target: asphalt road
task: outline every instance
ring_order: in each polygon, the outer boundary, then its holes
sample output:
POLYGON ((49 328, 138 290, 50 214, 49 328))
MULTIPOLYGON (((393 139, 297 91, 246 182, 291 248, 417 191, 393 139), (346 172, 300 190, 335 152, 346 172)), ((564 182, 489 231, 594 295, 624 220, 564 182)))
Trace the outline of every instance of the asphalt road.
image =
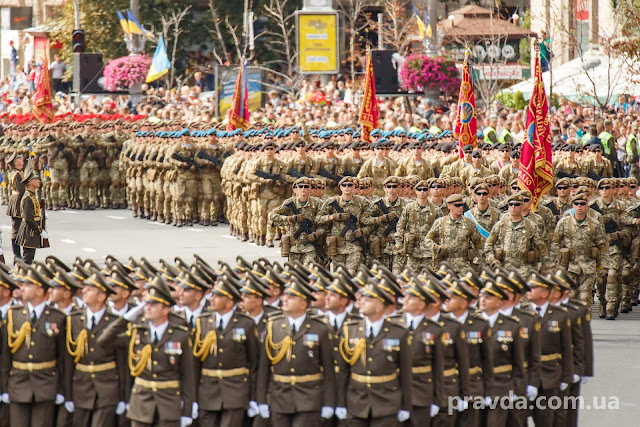
MULTIPOLYGON (((107 255, 112 255, 123 261, 130 256, 137 258, 144 256, 154 263, 161 258, 170 259, 179 256, 191 263, 193 254, 197 253, 213 265, 220 259, 230 263, 240 254, 249 260, 262 257, 272 260, 281 260, 278 248, 267 248, 241 242, 230 235, 228 226, 206 227, 196 226, 179 228, 145 220, 133 218, 129 210, 66 211, 48 212, 48 229, 52 248, 37 251, 36 259, 43 259, 49 254, 54 254, 67 263, 72 263, 76 256, 94 258, 100 265, 107 255)), ((621 426, 636 425, 640 407, 636 385, 640 385, 640 317, 640 306, 630 314, 623 314, 615 321, 599 320, 595 305, 592 324, 595 350, 595 378, 581 387, 585 405, 593 408, 580 411, 580 426, 616 425, 621 426)), ((2 235, 2 247, 8 262, 12 261, 10 241, 10 219, 3 215, 0 221, 2 235)))

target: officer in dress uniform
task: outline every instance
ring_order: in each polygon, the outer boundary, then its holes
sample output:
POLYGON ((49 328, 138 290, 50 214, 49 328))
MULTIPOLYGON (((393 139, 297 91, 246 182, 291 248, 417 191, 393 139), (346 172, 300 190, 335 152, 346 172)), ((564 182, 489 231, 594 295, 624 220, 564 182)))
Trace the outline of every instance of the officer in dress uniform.
POLYGON ((236 305, 241 299, 240 291, 229 281, 222 279, 213 286, 211 302, 212 311, 201 314, 196 320, 193 353, 196 359, 196 382, 198 386, 198 398, 200 415, 198 421, 201 426, 210 426, 233 427, 242 425, 245 414, 245 410, 249 409, 250 416, 255 417, 259 411, 256 401, 256 385, 259 350, 259 343, 256 325, 251 317, 241 312, 236 305))
POLYGON ((144 322, 136 322, 141 309, 134 309, 108 326, 98 338, 98 344, 103 345, 115 341, 113 345, 128 349, 128 362, 131 375, 135 378, 131 394, 127 416, 131 421, 132 427, 149 427, 153 425, 188 427, 198 415, 198 408, 195 402, 194 361, 188 327, 173 323, 169 319, 171 308, 177 302, 172 298, 170 289, 158 275, 149 284, 147 299, 144 305, 144 322))
POLYGON ((42 239, 48 238, 48 234, 41 226, 41 220, 45 213, 41 208, 36 196, 35 191, 41 187, 40 177, 32 170, 27 173, 22 182, 25 186, 25 192, 20 203, 20 210, 22 218, 16 239, 16 242, 23 247, 24 262, 29 265, 33 262, 37 248, 42 248, 42 239))
POLYGON ((26 305, 11 307, 7 314, 6 336, 8 345, 2 345, 2 378, 8 378, 8 399, 10 403, 10 412, 11 426, 18 427, 50 426, 54 417, 55 405, 64 403, 63 373, 68 359, 65 344, 66 325, 65 316, 60 310, 46 305, 46 294, 49 287, 49 282, 33 269, 29 269, 25 276, 26 281, 22 289, 22 298, 26 305))
MULTIPOLYGON (((96 339, 106 327, 117 320, 106 304, 108 296, 113 293, 113 289, 99 274, 95 273, 84 282, 83 297, 86 307, 72 312, 67 318, 67 348, 73 361, 71 368, 65 371, 65 381, 67 401, 64 405, 68 411, 73 413, 73 426, 116 426, 116 416, 125 412, 124 391, 121 386, 120 377, 127 375, 124 364, 117 365, 119 360, 123 360, 124 349, 118 349, 110 342, 99 345, 96 339)), ((68 282, 63 275, 57 274, 51 282, 68 282)))
MULTIPOLYGON (((12 297, 12 292, 18 288, 14 280, 10 274, 0 268, 0 348, 4 347, 7 343, 6 330, 8 312, 11 306, 18 303, 12 297)), ((0 427, 9 427, 10 423, 8 397, 8 378, 3 376, 0 380, 0 427)))
POLYGON ((12 248, 15 259, 22 260, 23 258, 20 246, 17 242, 17 235, 22 219, 20 207, 22 198, 26 189, 22 182, 23 178, 23 174, 24 158, 15 150, 5 162, 10 165, 15 169, 9 178, 10 192, 7 210, 7 215, 11 217, 12 232, 11 235, 12 248))

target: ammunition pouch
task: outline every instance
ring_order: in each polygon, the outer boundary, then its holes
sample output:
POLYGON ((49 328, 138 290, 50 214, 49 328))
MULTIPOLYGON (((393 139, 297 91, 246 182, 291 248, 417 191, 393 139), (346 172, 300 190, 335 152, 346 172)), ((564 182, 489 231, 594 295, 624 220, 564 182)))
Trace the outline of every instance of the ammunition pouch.
MULTIPOLYGON (((591 258, 595 260, 598 260, 600 257, 600 252, 599 248, 594 246, 594 247, 591 248, 591 258)), ((639 245, 638 249, 640 250, 640 239, 639 241, 639 245)))
POLYGON ((471 248, 467 249, 467 260, 472 263, 475 258, 476 254, 476 250, 474 248, 471 248))
POLYGON ((373 235, 369 237, 369 248, 371 252, 373 258, 379 260, 381 257, 381 241, 380 237, 376 235, 373 235))
POLYGON ((497 260, 501 262, 505 261, 504 260, 504 249, 502 248, 496 248, 494 251, 494 255, 497 260))
POLYGON ((640 237, 637 237, 632 240, 631 247, 631 259, 637 261, 640 257, 640 237))
POLYGON ((531 250, 527 252, 527 262, 530 263, 535 263, 537 259, 537 253, 535 250, 531 250))
POLYGON ((571 251, 567 248, 563 248, 559 250, 560 255, 559 260, 559 265, 567 270, 568 268, 571 257, 571 251))
POLYGON ((412 254, 415 248, 415 243, 418 235, 410 233, 406 233, 404 237, 405 246, 404 247, 404 253, 408 255, 412 254))
POLYGON ((287 257, 290 255, 292 236, 287 234, 282 236, 281 241, 280 247, 281 249, 281 256, 283 257, 287 257))
POLYGON ((327 250, 327 254, 329 257, 333 257, 337 256, 338 252, 338 236, 328 236, 326 239, 327 250))

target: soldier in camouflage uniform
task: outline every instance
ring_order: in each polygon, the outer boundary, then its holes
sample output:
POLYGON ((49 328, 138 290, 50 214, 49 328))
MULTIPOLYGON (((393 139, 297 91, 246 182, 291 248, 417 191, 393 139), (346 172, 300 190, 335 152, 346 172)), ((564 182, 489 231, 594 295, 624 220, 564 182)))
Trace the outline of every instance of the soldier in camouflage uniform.
POLYGON ((223 216, 222 210, 224 206, 220 199, 221 194, 220 169, 224 160, 220 155, 219 147, 217 144, 217 139, 215 135, 210 135, 202 141, 196 144, 196 153, 195 162, 201 166, 199 176, 202 190, 198 199, 198 208, 200 215, 201 224, 206 226, 211 225, 218 226, 218 219, 223 216))
POLYGON ((278 207, 271 211, 269 215, 269 220, 274 226, 286 228, 286 232, 282 237, 281 245, 282 255, 287 257, 290 262, 298 261, 306 265, 318 260, 318 251, 320 250, 319 241, 323 234, 321 230, 316 231, 315 222, 319 207, 320 200, 314 197, 310 197, 311 189, 311 178, 303 177, 296 180, 293 185, 294 196, 287 199, 278 207))
POLYGON ((378 141, 371 146, 375 151, 374 156, 365 161, 358 174, 358 178, 370 177, 373 179, 374 191, 374 195, 378 197, 384 196, 383 183, 386 178, 393 175, 396 169, 395 162, 390 158, 388 156, 389 149, 392 145, 390 141, 378 141))
POLYGON ((194 161, 195 150, 190 137, 185 135, 179 138, 175 145, 170 158, 170 164, 177 169, 176 179, 173 184, 172 199, 173 197, 173 211, 175 219, 175 225, 181 227, 184 225, 192 225, 197 190, 196 179, 197 168, 194 161))
POLYGON ((428 232, 436 219, 443 216, 442 210, 431 202, 428 197, 429 188, 427 180, 421 180, 415 186, 416 196, 416 200, 406 204, 401 215, 396 228, 395 239, 396 250, 404 254, 407 258, 407 265, 413 272, 420 272, 422 268, 433 264, 431 259, 427 255, 423 238, 428 232))
POLYGON ((448 261, 455 271, 459 274, 471 267, 473 259, 477 256, 481 261, 482 255, 481 250, 484 240, 471 220, 463 216, 464 202, 463 196, 459 194, 453 194, 446 199, 449 214, 436 220, 427 235, 425 241, 427 252, 434 261, 433 267, 437 267, 441 261, 448 261))
POLYGON ((363 252, 366 248, 366 238, 369 231, 362 222, 364 214, 368 207, 368 201, 363 197, 354 194, 357 179, 353 177, 343 177, 340 182, 341 195, 327 198, 318 213, 317 224, 326 230, 327 254, 334 264, 341 263, 346 266, 350 274, 355 275, 363 259, 363 252))
POLYGON ((537 269, 537 262, 544 260, 543 265, 546 261, 546 252, 544 242, 541 235, 537 233, 535 225, 528 219, 522 217, 523 202, 524 198, 521 194, 514 194, 507 199, 509 212, 500 219, 493 227, 484 245, 484 252, 486 260, 493 269, 501 265, 509 269, 517 271, 522 277, 529 277, 531 273, 537 269))

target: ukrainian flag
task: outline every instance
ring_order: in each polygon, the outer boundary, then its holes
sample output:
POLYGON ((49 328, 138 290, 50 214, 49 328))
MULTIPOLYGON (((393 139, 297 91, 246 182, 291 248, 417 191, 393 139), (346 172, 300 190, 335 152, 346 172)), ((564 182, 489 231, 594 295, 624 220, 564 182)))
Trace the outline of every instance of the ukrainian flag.
POLYGON ((424 19, 424 23, 426 27, 426 33, 427 37, 431 38, 433 34, 432 31, 432 27, 430 23, 430 19, 428 14, 428 10, 427 7, 425 7, 424 12, 425 12, 424 19))
POLYGON ((46 165, 45 166, 45 175, 48 179, 50 177, 50 173, 49 166, 48 164, 46 165))
POLYGON ((5 183, 4 178, 0 172, 0 185, 4 186, 5 187, 7 186, 6 181, 5 183))
POLYGON ((126 37, 128 37, 129 33, 129 22, 123 15, 120 10, 117 9, 117 13, 119 20, 121 26, 123 30, 126 37))
POLYGON ((133 15, 130 10, 127 10, 128 28, 130 34, 137 34, 144 35, 147 37, 152 37, 152 34, 144 29, 143 27, 137 20, 133 15))
POLYGON ((153 56, 152 61, 148 74, 146 78, 146 84, 156 80, 164 75, 168 72, 171 67, 171 63, 168 58, 165 45, 164 40, 162 36, 160 36, 157 47, 153 56))
POLYGON ((424 21, 420 18, 420 14, 414 2, 413 5, 413 9, 416 20, 420 33, 420 38, 424 39, 425 37, 426 31, 426 27, 424 21))
POLYGON ((29 157, 34 157, 35 155, 35 151, 34 151, 32 146, 30 143, 28 147, 29 153, 29 157))

